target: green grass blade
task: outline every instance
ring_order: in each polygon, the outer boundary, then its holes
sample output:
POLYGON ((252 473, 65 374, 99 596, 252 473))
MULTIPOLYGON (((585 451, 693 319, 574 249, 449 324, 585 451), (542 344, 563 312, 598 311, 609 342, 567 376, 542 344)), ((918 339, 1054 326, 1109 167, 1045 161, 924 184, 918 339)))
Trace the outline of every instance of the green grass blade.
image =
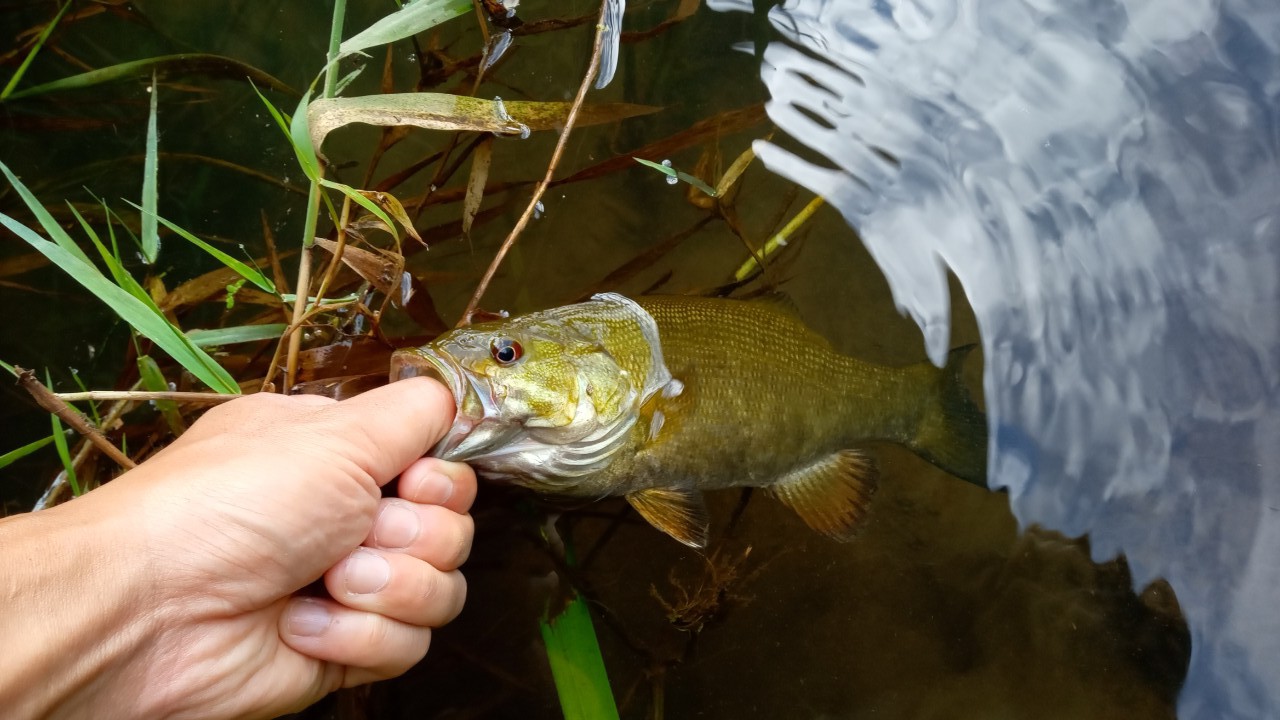
POLYGON ((80 224, 85 233, 94 245, 110 271, 115 283, 147 305, 157 314, 161 313, 148 292, 134 279, 122 265, 114 239, 114 232, 112 232, 112 251, 108 250, 92 227, 73 206, 68 203, 69 208, 80 224))
POLYGON ((6 177, 45 231, 57 245, 86 264, 92 265, 88 257, 73 239, 64 231, 59 223, 48 212, 40 202, 3 162, 0 162, 0 172, 6 177))
POLYGON ((385 211, 375 203, 353 187, 326 179, 320 177, 319 182, 322 186, 340 191, 362 207, 370 212, 387 225, 389 231, 395 236, 397 241, 401 238, 399 227, 385 211))
POLYGON ((284 323, 251 325, 206 330, 196 329, 187 331, 187 335, 196 346, 203 348, 276 339, 280 338, 287 327, 284 323))
POLYGON ((302 122, 306 123, 305 114, 310 101, 310 90, 304 95, 295 116, 295 120, 287 119, 254 85, 254 90, 289 141, 297 157, 301 168, 308 179, 315 183, 320 173, 318 160, 308 134, 305 151, 294 139, 293 125, 296 121, 296 117, 300 114, 304 116, 302 122))
POLYGON ((141 240, 143 255, 147 264, 153 264, 157 258, 160 243, 156 218, 158 214, 158 137, 157 124, 158 88, 155 72, 153 68, 150 90, 150 105, 144 162, 144 172, 142 192, 141 240))
POLYGON ((230 374, 203 351, 196 347, 162 315, 127 291, 111 282, 94 266, 57 245, 42 238, 34 231, 5 214, 0 213, 0 223, 41 253, 105 303, 139 333, 149 338, 203 382, 216 391, 234 394, 239 392, 238 386, 230 374))
POLYGON ((176 54, 127 62, 91 71, 12 93, 10 100, 56 92, 89 88, 102 84, 138 78, 145 78, 153 72, 216 75, 240 79, 247 77, 258 84, 291 94, 297 93, 286 84, 267 73, 232 58, 209 54, 176 54))
MULTIPOLYGON (((50 414, 53 441, 74 495, 78 496, 82 494, 72 459, 71 459, 64 429, 58 416, 54 414, 50 414)), ((52 382, 49 374, 46 370, 46 387, 52 388, 52 382)))
POLYGON ((28 444, 16 449, 0 455, 0 470, 27 456, 42 449, 55 441, 55 437, 51 435, 28 444))
POLYGON ((619 717, 589 611, 581 596, 576 596, 558 616, 540 621, 540 628, 565 720, 615 720, 619 717))
MULTIPOLYGON (((267 293, 276 294, 276 289, 272 281, 256 269, 224 252, 177 225, 159 216, 153 216, 164 226, 195 245, 267 293)), ((144 216, 149 213, 130 201, 129 204, 142 211, 144 216)))
POLYGON ((673 167, 641 158, 631 158, 641 164, 654 169, 669 177, 685 182, 695 187, 711 197, 717 197, 717 190, 698 178, 694 176, 678 170, 673 167))
POLYGON ((311 92, 307 91, 302 98, 291 119, 289 129, 290 141, 309 179, 316 181, 321 175, 319 162, 310 136, 309 127, 308 108, 311 101, 311 92))
POLYGON ((472 0, 417 0, 402 6, 400 10, 384 17, 363 31, 341 43, 339 58, 409 37, 472 10, 472 0))
MULTIPOLYGON (((97 427, 103 427, 102 419, 98 409, 98 403, 91 400, 87 402, 90 416, 97 427)), ((72 377, 82 392, 89 392, 89 389, 83 381, 79 374, 74 368, 70 370, 72 377)))
MULTIPOLYGON (((153 358, 147 355, 139 355, 137 365, 143 385, 150 392, 165 392, 171 390, 158 365, 153 358)), ((181 435, 185 428, 176 403, 170 400, 154 400, 155 408, 160 411, 171 431, 176 436, 181 435)))
POLYGON ((21 80, 50 35, 72 4, 71 0, 67 0, 52 20, 46 25, 37 38, 33 46, 19 67, 4 88, 0 92, 0 102, 11 96, 14 89, 21 80))

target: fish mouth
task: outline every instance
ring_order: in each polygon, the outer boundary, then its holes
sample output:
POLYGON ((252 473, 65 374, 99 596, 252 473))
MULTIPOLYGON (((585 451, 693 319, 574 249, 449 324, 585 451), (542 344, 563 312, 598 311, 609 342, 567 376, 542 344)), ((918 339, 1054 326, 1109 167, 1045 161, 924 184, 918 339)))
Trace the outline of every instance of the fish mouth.
POLYGON ((428 377, 437 381, 449 388, 456 400, 461 396, 462 386, 461 372, 441 357, 425 349, 415 348, 395 351, 390 359, 390 381, 394 382, 413 377, 428 377))
POLYGON ((483 400, 485 394, 479 393, 463 371, 452 359, 429 348, 413 348, 396 351, 392 354, 389 373, 391 382, 414 377, 428 377, 442 383, 450 390, 455 402, 455 417, 452 425, 443 438, 429 451, 428 455, 450 460, 462 458, 454 457, 454 452, 485 417, 487 404, 483 400))

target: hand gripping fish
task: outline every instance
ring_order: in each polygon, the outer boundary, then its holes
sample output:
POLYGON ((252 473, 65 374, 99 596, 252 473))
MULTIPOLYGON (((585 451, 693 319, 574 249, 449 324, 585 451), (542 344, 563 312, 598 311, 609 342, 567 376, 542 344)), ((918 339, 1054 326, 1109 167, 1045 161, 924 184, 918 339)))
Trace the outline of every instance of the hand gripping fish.
POLYGON ((606 292, 586 302, 450 331, 424 347, 397 351, 391 360, 391 380, 420 375, 436 377, 450 388, 458 406, 454 425, 430 454, 472 464, 481 476, 563 496, 595 498, 622 494, 647 521, 687 545, 704 547, 709 526, 700 491, 733 487, 762 487, 794 511, 812 528, 836 539, 849 540, 866 511, 877 482, 877 467, 859 447, 871 439, 898 442, 956 477, 986 487, 987 421, 959 382, 959 368, 967 349, 956 350, 943 370, 928 364, 885 368, 839 354, 780 303, 675 296, 632 299, 606 292))

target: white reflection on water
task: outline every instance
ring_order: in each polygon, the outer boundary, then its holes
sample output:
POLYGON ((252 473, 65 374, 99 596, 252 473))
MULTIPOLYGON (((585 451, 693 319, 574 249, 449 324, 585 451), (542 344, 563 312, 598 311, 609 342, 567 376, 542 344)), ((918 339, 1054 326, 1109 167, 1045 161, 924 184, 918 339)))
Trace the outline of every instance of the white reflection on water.
MULTIPOLYGON (((931 358, 942 361, 950 334, 946 268, 958 276, 979 318, 987 360, 985 384, 992 425, 992 485, 1008 487, 1016 516, 1074 535, 1089 532, 1098 560, 1124 551, 1140 584, 1162 575, 1174 586, 1193 632, 1192 666, 1179 706, 1183 717, 1261 717, 1280 710, 1280 504, 1280 185, 1278 101, 1280 94, 1280 2, 1262 0, 791 0, 769 16, 788 41, 769 45, 763 74, 772 96, 768 114, 788 134, 827 158, 818 166, 766 142, 755 148, 768 167, 826 196, 858 230, 890 282, 896 301, 922 327, 931 358)), ((712 0, 713 8, 751 10, 747 0, 712 0)))

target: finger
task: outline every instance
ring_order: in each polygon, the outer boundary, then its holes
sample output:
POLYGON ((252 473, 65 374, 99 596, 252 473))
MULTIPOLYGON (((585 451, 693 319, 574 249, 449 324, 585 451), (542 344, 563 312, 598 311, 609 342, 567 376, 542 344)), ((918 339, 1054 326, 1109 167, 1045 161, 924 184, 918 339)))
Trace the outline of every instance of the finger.
POLYGON ((441 506, 414 503, 398 498, 383 499, 371 533, 364 545, 371 547, 410 555, 426 562, 438 569, 446 571, 455 570, 463 564, 469 555, 474 532, 474 524, 470 515, 460 514, 441 506))
POLYGON ((415 462, 402 472, 398 490, 400 497, 414 502, 441 505, 459 513, 466 513, 474 501, 477 490, 476 476, 471 467, 463 463, 452 462, 426 456, 415 462))
POLYGON ((367 469, 379 484, 385 484, 436 444, 452 424, 455 408, 452 396, 445 386, 432 379, 418 377, 395 382, 323 408, 318 408, 318 412, 334 416, 340 427, 353 429, 363 436, 372 466, 367 469))
POLYGON ((442 571, 425 562, 409 555, 361 547, 325 574, 325 584, 331 596, 343 605, 354 609, 381 614, 409 624, 436 627, 444 625, 456 617, 462 609, 466 594, 466 582, 458 571, 442 571))
POLYGON ((393 677, 403 673, 423 658, 430 644, 431 628, 406 624, 379 614, 352 609, 330 600, 299 597, 290 600, 280 618, 279 633, 282 640, 293 649, 312 658, 360 669, 357 673, 348 673, 345 685, 393 677))

